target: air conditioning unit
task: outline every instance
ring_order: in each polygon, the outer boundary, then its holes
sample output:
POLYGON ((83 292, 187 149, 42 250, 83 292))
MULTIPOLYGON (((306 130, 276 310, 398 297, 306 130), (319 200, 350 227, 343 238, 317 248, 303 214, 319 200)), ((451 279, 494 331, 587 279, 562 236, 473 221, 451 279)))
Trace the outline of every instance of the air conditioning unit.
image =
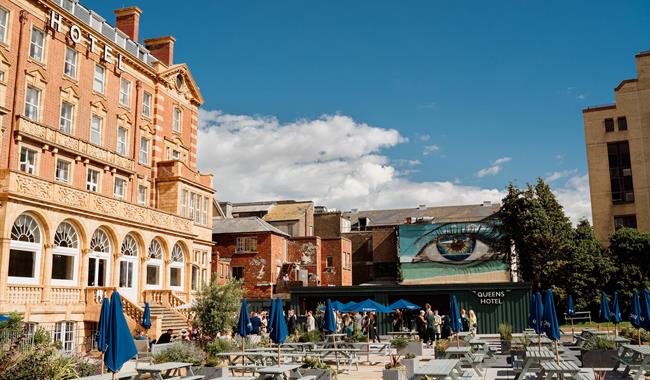
POLYGON ((624 196, 624 200, 627 202, 633 202, 634 200, 634 193, 632 192, 626 192, 624 196))
POLYGON ((632 172, 631 168, 625 168, 627 169, 623 169, 622 174, 623 172, 623 176, 632 176, 632 172))

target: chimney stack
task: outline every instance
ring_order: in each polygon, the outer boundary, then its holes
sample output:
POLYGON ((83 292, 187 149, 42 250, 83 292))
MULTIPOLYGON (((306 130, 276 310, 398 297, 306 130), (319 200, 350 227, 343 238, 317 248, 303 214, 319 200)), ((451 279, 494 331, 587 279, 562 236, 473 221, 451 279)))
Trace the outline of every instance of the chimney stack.
POLYGON ((171 66, 173 63, 173 49, 175 41, 175 38, 171 36, 162 37, 149 39, 144 40, 144 45, 150 52, 156 58, 167 66, 171 66))
POLYGON ((129 38, 135 42, 138 42, 139 26, 139 21, 142 10, 135 6, 114 10, 116 17, 116 27, 121 31, 125 33, 129 38))

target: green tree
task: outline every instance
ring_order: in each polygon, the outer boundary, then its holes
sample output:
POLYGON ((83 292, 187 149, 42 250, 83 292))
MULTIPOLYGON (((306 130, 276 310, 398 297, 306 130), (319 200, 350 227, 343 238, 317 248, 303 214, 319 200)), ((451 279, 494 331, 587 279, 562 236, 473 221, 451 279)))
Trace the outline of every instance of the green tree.
MULTIPOLYGON (((528 184, 526 189, 520 189, 512 184, 507 187, 508 193, 502 201, 503 205, 500 214, 502 224, 500 228, 506 239, 512 243, 517 253, 517 259, 518 273, 523 280, 533 282, 536 287, 547 288, 557 283, 556 278, 562 273, 570 253, 574 248, 574 231, 562 208, 549 186, 539 177, 535 186, 528 184)), ((501 247, 502 252, 509 256, 509 248, 501 247)))
POLYGON ((209 285, 203 287, 195 299, 195 303, 192 309, 195 315, 194 320, 203 333, 214 337, 219 332, 225 330, 231 330, 236 324, 243 294, 242 281, 233 279, 222 285, 218 285, 216 280, 209 285))
POLYGON ((632 289, 641 289, 650 286, 650 234, 641 232, 635 229, 625 228, 620 228, 610 236, 610 242, 609 251, 613 259, 617 264, 617 270, 611 284, 612 290, 616 290, 624 296, 630 296, 632 289))

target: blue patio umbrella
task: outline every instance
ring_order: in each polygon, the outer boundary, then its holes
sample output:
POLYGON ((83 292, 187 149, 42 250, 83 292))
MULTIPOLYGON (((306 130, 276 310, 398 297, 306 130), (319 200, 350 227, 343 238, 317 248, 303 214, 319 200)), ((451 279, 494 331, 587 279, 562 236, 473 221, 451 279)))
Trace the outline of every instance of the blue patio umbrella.
POLYGON ((532 329, 534 329, 534 320, 535 300, 535 295, 534 293, 531 297, 529 305, 529 310, 527 322, 527 326, 532 329))
POLYGON ((111 304, 108 321, 107 336, 107 347, 104 359, 105 366, 112 372, 119 372, 123 365, 137 354, 137 350, 126 320, 123 313, 121 298, 118 292, 113 292, 110 303, 111 304))
POLYGON ((397 301, 387 307, 393 310, 402 309, 413 310, 417 310, 421 309, 421 307, 408 301, 401 299, 397 301))
MULTIPOLYGON (((246 338, 252 330, 252 325, 249 314, 247 308, 247 302, 244 298, 241 303, 240 314, 239 312, 239 317, 236 328, 236 333, 242 337, 242 352, 245 351, 245 346, 246 338)), ((245 365, 245 358, 241 358, 243 359, 245 365)))
POLYGON ((335 333, 337 329, 336 322, 336 317, 331 300, 328 298, 326 301, 324 313, 323 318, 323 330, 331 333, 335 333))
MULTIPOLYGON (((343 311, 343 308, 344 310, 346 304, 343 303, 339 301, 335 300, 336 301, 331 301, 332 307, 333 310, 338 311, 343 311)), ((326 307, 324 304, 320 309, 322 311, 324 311, 326 307)))
POLYGON ((148 330, 151 326, 151 316, 150 307, 148 302, 146 302, 145 305, 144 311, 141 323, 141 326, 148 330))
POLYGON ((642 327, 640 316, 641 318, 641 307, 640 302, 639 295, 636 289, 634 289, 633 292, 630 305, 630 310, 628 319, 632 326, 638 329, 642 327))
POLYGON ((104 353, 106 349, 108 342, 108 338, 107 334, 110 309, 110 303, 108 297, 104 296, 102 303, 96 336, 96 340, 98 351, 104 353))
POLYGON ((282 299, 278 297, 273 304, 275 305, 272 309, 275 315, 272 318, 273 323, 270 330, 270 339, 278 345, 278 365, 282 364, 281 360, 280 353, 281 348, 280 347, 285 341, 288 334, 286 322, 284 317, 282 314, 283 307, 282 304, 282 299))
POLYGON ((619 324, 622 320, 617 292, 614 292, 611 305, 610 314, 610 320, 615 324, 619 324))
POLYGON ((343 311, 348 312, 374 312, 389 313, 393 311, 382 304, 380 304, 375 301, 370 299, 366 299, 366 300, 356 303, 345 308, 343 311))
POLYGON ((271 305, 267 323, 268 330, 269 334, 272 330, 274 325, 273 319, 275 318, 275 310, 276 304, 275 299, 271 298, 271 305))
POLYGON ((542 321, 544 307, 543 304, 542 297, 539 291, 534 294, 529 326, 539 335, 543 333, 542 325, 541 321, 542 321))
POLYGON ((547 289, 545 293, 544 300, 544 308, 543 312, 542 323, 543 329, 548 338, 554 341, 556 349, 556 359, 559 363, 559 356, 557 348, 557 342, 561 337, 561 333, 559 325, 555 308, 553 294, 551 290, 547 289))
POLYGON ((645 329, 646 331, 650 331, 650 295, 647 289, 644 289, 641 296, 641 311, 640 316, 641 328, 645 329))
MULTIPOLYGON (((456 334, 462 331, 462 322, 456 297, 452 294, 450 301, 450 326, 452 331, 456 334)), ((459 348, 459 336, 457 335, 457 345, 459 348)))
POLYGON ((568 296, 567 303, 567 308, 566 312, 567 316, 573 317, 576 315, 573 297, 570 293, 568 296))
POLYGON ((0 315, 0 322, 2 322, 12 319, 8 316, 4 315, 0 315))
POLYGON ((601 297, 599 313, 599 321, 604 322, 610 322, 610 310, 607 296, 605 292, 601 290, 601 297))

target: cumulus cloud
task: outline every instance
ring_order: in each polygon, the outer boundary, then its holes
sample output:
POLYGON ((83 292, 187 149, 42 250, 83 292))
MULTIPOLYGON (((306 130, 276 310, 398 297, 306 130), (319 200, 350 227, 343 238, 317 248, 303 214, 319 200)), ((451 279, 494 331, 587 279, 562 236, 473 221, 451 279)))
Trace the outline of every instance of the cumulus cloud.
MULTIPOLYGON (((461 185, 459 180, 417 182, 404 177, 404 173, 419 165, 421 161, 408 159, 392 160, 381 151, 407 141, 398 131, 370 126, 343 115, 325 115, 316 119, 281 123, 275 117, 232 115, 217 111, 201 110, 199 115, 198 154, 198 168, 213 173, 217 200, 235 202, 286 199, 313 200, 316 204, 346 210, 353 208, 366 209, 414 207, 420 204, 435 205, 475 204, 485 201, 499 202, 506 194, 503 189, 461 185)), ((561 189, 561 196, 577 206, 580 195, 571 193, 581 185, 579 181, 561 189)), ((501 165, 510 159, 506 157, 495 161, 495 165, 501 165)))
POLYGON ((576 175, 569 178, 563 186, 554 188, 554 192, 557 197, 559 202, 563 205, 565 212, 575 225, 580 219, 586 219, 591 221, 591 214, 590 197, 588 175, 576 175))
POLYGON ((497 175, 502 170, 503 164, 511 161, 511 157, 503 157, 497 159, 491 163, 491 166, 479 170, 476 174, 477 178, 482 178, 489 175, 492 176, 497 175))
POLYGON ((440 151, 440 147, 439 146, 435 144, 430 144, 432 145, 425 146, 423 150, 423 155, 430 155, 433 153, 440 151))
POLYGON ((577 169, 573 169, 571 170, 567 170, 557 171, 550 173, 548 173, 544 179, 547 183, 551 183, 556 181, 560 179, 568 177, 577 173, 577 169))

